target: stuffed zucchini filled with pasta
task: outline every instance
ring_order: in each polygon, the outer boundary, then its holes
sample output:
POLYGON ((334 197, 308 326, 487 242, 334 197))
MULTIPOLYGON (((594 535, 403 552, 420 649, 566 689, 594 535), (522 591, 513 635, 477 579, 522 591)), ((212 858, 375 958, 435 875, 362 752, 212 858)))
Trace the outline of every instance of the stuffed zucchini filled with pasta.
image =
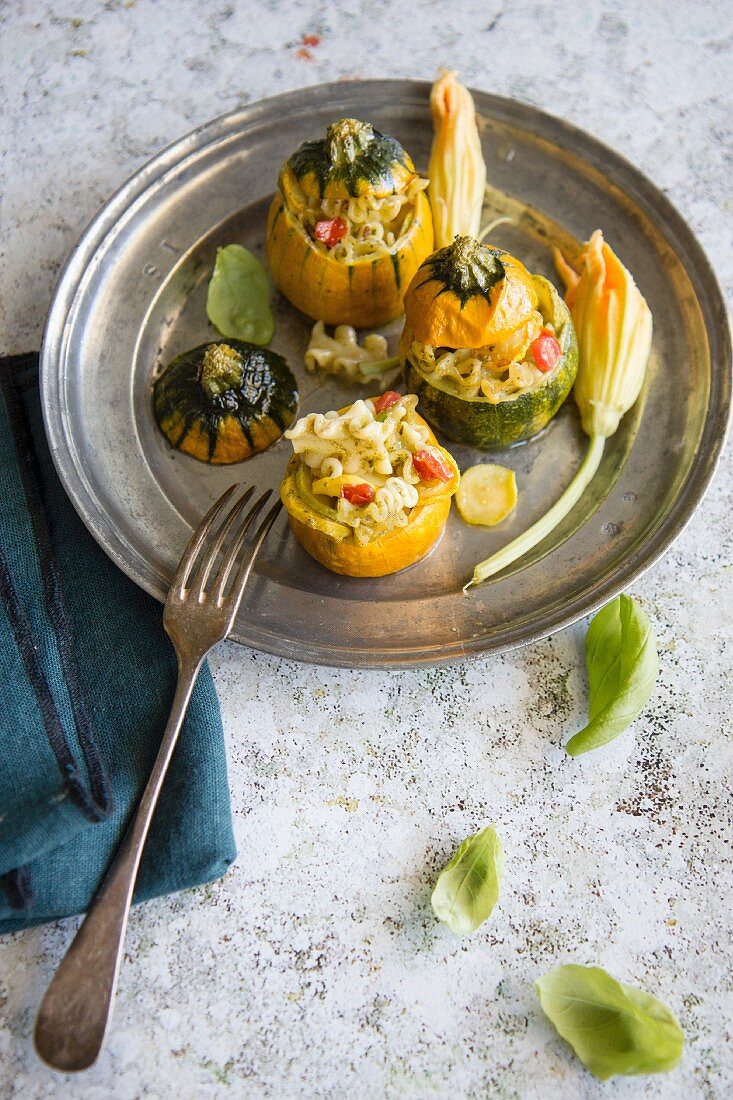
POLYGON ((450 439, 484 449, 497 449, 524 441, 544 428, 569 395, 577 370, 577 342, 569 310, 553 286, 541 276, 533 276, 510 254, 466 236, 457 236, 452 244, 428 256, 417 272, 405 295, 405 324, 400 343, 400 357, 408 389, 417 394, 425 417, 450 439))
POLYGON ((286 434, 294 449, 280 492, 296 538, 315 559, 334 572, 357 577, 381 576, 401 570, 423 558, 439 539, 447 521, 451 499, 459 484, 459 470, 451 455, 439 445, 428 425, 416 411, 417 397, 388 392, 374 399, 360 400, 340 411, 312 413, 300 419, 286 434))
POLYGON ((310 318, 335 325, 347 324, 362 328, 384 324, 401 313, 404 293, 417 268, 433 248, 432 214, 425 192, 428 181, 419 177, 408 154, 397 140, 381 133, 368 124, 347 117, 331 125, 323 139, 304 143, 282 167, 267 222, 267 254, 275 282, 287 299, 310 318))

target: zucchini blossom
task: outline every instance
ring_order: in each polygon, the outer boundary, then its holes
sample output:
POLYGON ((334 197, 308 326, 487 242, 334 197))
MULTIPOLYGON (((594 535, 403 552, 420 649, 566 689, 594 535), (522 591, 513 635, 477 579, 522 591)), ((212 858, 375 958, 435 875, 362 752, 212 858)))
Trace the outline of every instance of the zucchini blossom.
POLYGON ((579 342, 579 365, 573 393, 581 415, 583 429, 589 437, 599 436, 607 438, 614 434, 622 417, 635 403, 641 390, 651 345, 652 317, 648 306, 630 274, 604 240, 601 230, 596 230, 575 261, 569 264, 559 250, 554 250, 556 267, 566 285, 565 299, 570 309, 579 342))
POLYGON ((433 218, 436 250, 450 245, 456 235, 478 237, 486 183, 486 169, 477 127, 475 106, 470 92, 457 80, 454 72, 441 70, 442 74, 432 87, 430 102, 434 133, 428 172, 430 182, 428 192, 433 218))

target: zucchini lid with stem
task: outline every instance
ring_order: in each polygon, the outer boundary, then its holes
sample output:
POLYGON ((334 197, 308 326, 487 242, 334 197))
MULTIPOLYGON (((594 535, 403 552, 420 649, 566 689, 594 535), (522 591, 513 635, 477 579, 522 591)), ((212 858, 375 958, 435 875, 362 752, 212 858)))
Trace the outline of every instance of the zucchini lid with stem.
POLYGON ((413 162, 399 141, 374 129, 371 125, 346 117, 329 126, 325 138, 303 143, 291 156, 281 170, 279 184, 287 205, 297 210, 299 193, 308 200, 346 200, 366 195, 381 198, 404 191, 416 174, 413 162))
POLYGON ((298 393, 295 380, 283 357, 272 351, 244 341, 229 339, 221 342, 203 344, 179 355, 168 365, 156 382, 154 390, 154 410, 157 423, 172 446, 200 460, 213 464, 227 464, 242 461, 263 450, 280 437, 295 419, 298 405, 298 393))

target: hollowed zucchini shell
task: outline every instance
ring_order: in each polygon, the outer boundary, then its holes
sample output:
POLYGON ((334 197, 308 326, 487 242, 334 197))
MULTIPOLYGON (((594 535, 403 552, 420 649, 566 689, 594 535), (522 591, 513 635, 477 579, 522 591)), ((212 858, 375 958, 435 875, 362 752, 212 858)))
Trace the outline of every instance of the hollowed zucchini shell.
POLYGON ((416 196, 412 223, 388 252, 358 258, 351 264, 339 261, 312 239, 301 220, 309 199, 321 202, 323 198, 344 200, 370 194, 379 199, 405 190, 416 175, 413 162, 398 141, 373 130, 371 126, 347 119, 330 126, 325 140, 305 143, 287 162, 280 173, 279 186, 269 210, 266 232, 267 255, 274 281, 285 297, 306 316, 334 325, 350 324, 361 329, 381 325, 401 314, 404 293, 423 260, 433 248, 433 226, 430 205, 423 191, 416 196))
POLYGON ((298 394, 295 380, 284 359, 274 352, 243 341, 227 339, 225 343, 203 344, 178 356, 171 362, 157 381, 154 390, 154 410, 157 423, 172 446, 202 461, 212 464, 229 464, 242 461, 263 450, 279 438, 295 419, 298 405, 298 394), (227 387, 226 377, 216 386, 204 384, 203 373, 207 352, 223 348, 235 352, 241 364, 241 381, 227 387))
POLYGON ((562 352, 561 358, 553 371, 548 373, 537 387, 495 403, 484 397, 461 398, 453 391, 425 378, 412 360, 410 351, 414 335, 407 321, 400 345, 400 356, 408 392, 418 394, 421 411, 430 423, 451 440, 486 450, 500 449, 527 440, 544 428, 555 415, 569 394, 576 376, 578 357, 577 339, 568 308, 553 286, 542 276, 533 276, 537 297, 537 307, 545 320, 553 324, 562 352))
POLYGON ((376 257, 360 257, 350 264, 337 261, 316 246, 295 216, 285 206, 279 192, 272 201, 267 224, 267 254, 275 283, 287 299, 304 314, 314 320, 322 320, 329 325, 348 324, 358 328, 369 328, 387 323, 401 313, 404 292, 419 265, 432 248, 433 239, 432 218, 429 203, 423 192, 416 197, 414 218, 406 234, 399 238, 391 250, 376 257))

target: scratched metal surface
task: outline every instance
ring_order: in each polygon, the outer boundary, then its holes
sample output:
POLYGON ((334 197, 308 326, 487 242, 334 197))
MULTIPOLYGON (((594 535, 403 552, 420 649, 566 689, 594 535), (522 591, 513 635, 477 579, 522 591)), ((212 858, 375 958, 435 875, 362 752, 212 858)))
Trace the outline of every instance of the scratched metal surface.
MULTIPOLYGON (((473 653, 508 650, 574 622, 624 588, 664 552, 686 524, 711 478, 724 438, 730 403, 730 344, 724 306, 714 277, 692 234, 660 192, 619 156, 580 131, 527 105, 475 92, 493 188, 485 219, 509 211, 516 219, 493 232, 492 241, 517 253, 530 269, 553 276, 549 244, 567 234, 583 240, 600 224, 638 280, 655 316, 654 346, 645 392, 608 445, 599 474, 572 516, 527 559, 469 596, 460 592, 474 565, 532 523, 562 491, 580 462, 585 441, 571 400, 542 435, 524 446, 491 457, 516 469, 521 502, 509 520, 492 531, 469 528, 453 510, 444 538, 427 560, 400 574, 373 582, 337 577, 310 560, 281 520, 260 561, 237 627, 237 640, 274 654, 327 665, 382 667, 439 663, 473 653)), ((316 86, 250 105, 197 129, 144 166, 105 206, 75 248, 57 288, 45 334, 42 363, 45 420, 57 468, 76 506, 101 545, 135 581, 161 599, 192 528, 223 488, 238 478, 276 489, 288 458, 286 440, 239 467, 211 468, 171 450, 155 427, 151 405, 151 378, 175 354, 214 336, 205 316, 205 293, 217 246, 237 240, 262 255, 265 215, 280 164, 302 140, 318 135, 335 116, 359 115, 401 139, 421 169, 426 166, 431 136, 427 83, 374 80, 316 86)), ((301 362, 311 325, 276 294, 276 332, 271 346, 285 355, 299 380, 302 412, 338 407, 371 390, 306 375, 301 362)), ((462 469, 485 456, 466 448, 453 447, 462 469)), ((396 342, 398 326, 386 330, 396 342)))

